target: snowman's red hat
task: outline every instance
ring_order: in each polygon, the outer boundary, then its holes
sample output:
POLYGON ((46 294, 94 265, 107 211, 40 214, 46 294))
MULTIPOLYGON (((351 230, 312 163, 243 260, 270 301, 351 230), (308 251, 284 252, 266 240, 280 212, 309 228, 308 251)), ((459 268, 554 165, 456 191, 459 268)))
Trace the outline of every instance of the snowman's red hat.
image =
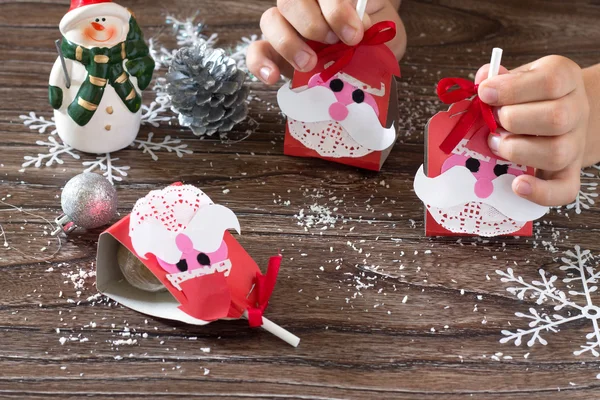
POLYGON ((115 17, 121 19, 125 25, 128 23, 131 16, 130 12, 124 7, 112 2, 112 0, 71 0, 71 6, 69 10, 62 19, 59 26, 60 31, 63 35, 70 30, 77 24, 88 19, 92 20, 96 18, 109 17, 115 17))

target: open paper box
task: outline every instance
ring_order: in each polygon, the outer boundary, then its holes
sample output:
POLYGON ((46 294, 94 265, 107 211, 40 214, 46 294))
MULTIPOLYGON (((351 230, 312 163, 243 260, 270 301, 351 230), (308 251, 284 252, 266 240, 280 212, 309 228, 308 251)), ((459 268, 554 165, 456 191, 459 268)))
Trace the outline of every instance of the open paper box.
POLYGON ((271 258, 267 272, 264 276, 255 262, 230 233, 228 229, 239 230, 239 224, 233 212, 222 206, 213 204, 203 192, 191 186, 173 185, 161 191, 154 191, 136 203, 133 212, 101 234, 98 243, 97 268, 97 287, 100 292, 123 305, 145 314, 195 325, 203 325, 219 319, 232 319, 247 318, 253 327, 263 327, 294 346, 300 342, 298 338, 262 316, 274 287, 281 260, 280 256, 271 258), (148 292, 132 286, 122 273, 116 255, 121 244, 141 261, 168 290, 160 292, 148 292))

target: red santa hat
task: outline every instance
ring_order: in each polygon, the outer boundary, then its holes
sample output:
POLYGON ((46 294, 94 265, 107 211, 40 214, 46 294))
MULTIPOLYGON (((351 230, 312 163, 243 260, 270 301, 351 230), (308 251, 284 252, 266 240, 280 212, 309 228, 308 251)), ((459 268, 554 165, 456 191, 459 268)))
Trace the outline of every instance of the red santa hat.
POLYGON ((84 20, 88 19, 92 20, 96 18, 109 17, 115 17, 121 19, 124 24, 128 24, 130 19, 131 15, 127 8, 124 7, 112 2, 112 0, 71 0, 71 6, 69 10, 62 19, 59 26, 60 31, 63 35, 74 27, 73 26, 84 20))

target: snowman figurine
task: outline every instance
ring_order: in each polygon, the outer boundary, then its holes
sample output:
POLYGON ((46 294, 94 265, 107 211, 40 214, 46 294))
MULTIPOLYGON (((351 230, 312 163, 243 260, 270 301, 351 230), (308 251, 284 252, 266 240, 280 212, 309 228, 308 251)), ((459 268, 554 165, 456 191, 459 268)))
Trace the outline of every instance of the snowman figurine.
POLYGON ((49 101, 52 106, 58 134, 65 143, 80 151, 91 153, 107 153, 123 149, 132 143, 138 134, 141 120, 141 91, 150 84, 155 65, 136 20, 129 10, 109 0, 71 0, 71 8, 61 21, 59 28, 63 37, 61 47, 65 69, 60 56, 55 62, 49 80, 49 101))

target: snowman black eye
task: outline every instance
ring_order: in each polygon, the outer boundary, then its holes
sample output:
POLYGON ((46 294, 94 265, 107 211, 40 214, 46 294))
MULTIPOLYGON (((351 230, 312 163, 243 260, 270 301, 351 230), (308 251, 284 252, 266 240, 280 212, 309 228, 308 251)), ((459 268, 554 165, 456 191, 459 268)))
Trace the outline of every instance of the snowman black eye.
POLYGON ((205 265, 210 266, 211 264, 210 258, 204 253, 200 253, 197 257, 197 260, 200 265, 205 265))
POLYGON ((181 259, 176 265, 178 269, 182 272, 184 272, 188 270, 188 267, 187 262, 185 259, 181 259))
POLYGON ((359 89, 357 89, 352 93, 352 97, 354 102, 359 104, 363 102, 365 98, 365 95, 363 91, 359 89))
POLYGON ((335 79, 330 82, 330 89, 335 92, 340 92, 342 91, 344 87, 344 82, 339 79, 335 79))
POLYGON ((95 22, 99 23, 97 22, 100 22, 100 20, 101 19, 97 18, 96 17, 95 22))
POLYGON ((479 171, 480 167, 480 161, 474 158, 470 158, 466 161, 465 166, 473 173, 475 173, 479 171))
POLYGON ((106 18, 102 18, 102 22, 105 22, 106 20, 106 18))
POLYGON ((494 172, 497 177, 501 176, 508 173, 508 167, 509 167, 506 163, 505 165, 497 164, 494 168, 494 172))

